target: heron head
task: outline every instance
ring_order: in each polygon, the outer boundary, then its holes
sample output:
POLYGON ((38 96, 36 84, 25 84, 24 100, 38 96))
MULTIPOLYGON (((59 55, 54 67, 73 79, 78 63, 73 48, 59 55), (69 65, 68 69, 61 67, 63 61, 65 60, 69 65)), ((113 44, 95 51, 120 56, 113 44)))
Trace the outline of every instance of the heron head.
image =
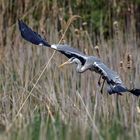
POLYGON ((59 64, 59 68, 61 68, 65 65, 68 64, 77 63, 76 59, 77 60, 78 59, 73 57, 71 58, 67 61, 63 63, 60 65, 59 64))

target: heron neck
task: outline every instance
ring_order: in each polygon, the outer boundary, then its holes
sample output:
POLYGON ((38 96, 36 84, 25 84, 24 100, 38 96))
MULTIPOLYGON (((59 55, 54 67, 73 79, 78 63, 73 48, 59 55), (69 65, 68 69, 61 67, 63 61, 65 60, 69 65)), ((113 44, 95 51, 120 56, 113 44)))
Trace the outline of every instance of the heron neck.
POLYGON ((84 66, 83 67, 81 63, 78 63, 76 69, 77 72, 79 73, 83 73, 85 71, 84 66))

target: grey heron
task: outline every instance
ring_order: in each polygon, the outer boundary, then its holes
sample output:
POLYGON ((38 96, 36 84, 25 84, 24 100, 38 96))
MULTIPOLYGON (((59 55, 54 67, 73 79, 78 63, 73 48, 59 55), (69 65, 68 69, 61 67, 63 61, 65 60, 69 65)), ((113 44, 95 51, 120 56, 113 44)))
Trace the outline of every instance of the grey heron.
POLYGON ((66 44, 62 45, 61 43, 60 45, 54 44, 50 45, 47 40, 46 40, 42 37, 36 32, 35 32, 29 27, 21 20, 18 20, 19 28, 22 37, 26 40, 36 45, 45 46, 56 50, 65 55, 69 60, 61 65, 59 66, 62 67, 66 64, 69 64, 76 63, 77 65, 76 71, 80 73, 82 73, 88 70, 93 71, 94 71, 100 75, 100 79, 101 78, 104 80, 103 83, 101 90, 102 91, 104 84, 105 80, 106 81, 108 85, 108 90, 106 91, 110 94, 114 94, 116 93, 120 95, 125 92, 129 92, 136 96, 139 96, 140 94, 140 89, 130 89, 125 86, 120 78, 116 72, 112 70, 106 65, 98 58, 93 56, 89 56, 81 52, 74 48, 73 48, 66 44))

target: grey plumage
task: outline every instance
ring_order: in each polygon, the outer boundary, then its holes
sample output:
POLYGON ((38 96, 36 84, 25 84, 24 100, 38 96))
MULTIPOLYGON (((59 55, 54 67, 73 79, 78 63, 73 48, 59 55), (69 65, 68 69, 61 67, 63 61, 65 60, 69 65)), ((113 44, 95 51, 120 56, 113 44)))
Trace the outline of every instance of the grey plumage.
POLYGON ((64 44, 56 45, 58 44, 55 44, 51 45, 51 47, 52 48, 60 52, 66 56, 66 57, 70 58, 75 57, 79 59, 80 61, 81 59, 81 63, 84 64, 85 62, 85 60, 88 56, 79 51, 75 48, 69 47, 71 46, 66 44, 62 45, 64 44))

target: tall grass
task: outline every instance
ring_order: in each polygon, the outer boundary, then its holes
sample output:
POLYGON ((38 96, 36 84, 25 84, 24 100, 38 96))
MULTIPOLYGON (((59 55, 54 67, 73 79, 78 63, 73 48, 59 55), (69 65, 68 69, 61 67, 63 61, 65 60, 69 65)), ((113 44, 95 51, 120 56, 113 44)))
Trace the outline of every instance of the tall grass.
MULTIPOLYGON (((1 1, 0 4, 1 13, 0 28, 0 72, 1 72, 0 81, 0 139, 5 140, 28 139, 37 140, 54 139, 69 140, 73 139, 77 140, 98 139, 140 139, 140 128, 139 99, 129 94, 125 94, 122 96, 113 95, 111 96, 107 94, 105 86, 103 95, 100 93, 100 89, 97 84, 99 75, 88 71, 83 74, 77 74, 73 65, 64 67, 64 69, 59 69, 58 65, 68 59, 60 53, 56 52, 47 66, 41 78, 40 75, 53 54, 53 50, 43 47, 39 47, 31 44, 22 39, 20 35, 17 23, 18 18, 22 19, 36 31, 40 33, 51 43, 58 43, 60 40, 67 26, 67 21, 75 14, 81 16, 80 13, 74 13, 75 10, 72 7, 70 1, 67 7, 55 0, 51 1, 43 0, 38 1, 38 0, 31 1, 27 0, 19 1, 1 1)), ((138 39, 136 36, 135 20, 133 12, 130 17, 129 26, 129 30, 122 30, 121 24, 118 20, 111 22, 110 26, 113 37, 106 40, 104 37, 103 21, 100 19, 99 34, 95 38, 96 33, 92 31, 93 25, 86 26, 84 19, 78 19, 72 22, 67 31, 63 39, 63 42, 67 42, 73 47, 77 48, 83 52, 91 55, 100 56, 101 60, 107 64, 111 68, 118 72, 127 87, 140 87, 140 66, 139 64, 140 60, 139 56, 140 50, 137 43, 138 39), (97 49, 100 51, 97 53, 97 49)))

